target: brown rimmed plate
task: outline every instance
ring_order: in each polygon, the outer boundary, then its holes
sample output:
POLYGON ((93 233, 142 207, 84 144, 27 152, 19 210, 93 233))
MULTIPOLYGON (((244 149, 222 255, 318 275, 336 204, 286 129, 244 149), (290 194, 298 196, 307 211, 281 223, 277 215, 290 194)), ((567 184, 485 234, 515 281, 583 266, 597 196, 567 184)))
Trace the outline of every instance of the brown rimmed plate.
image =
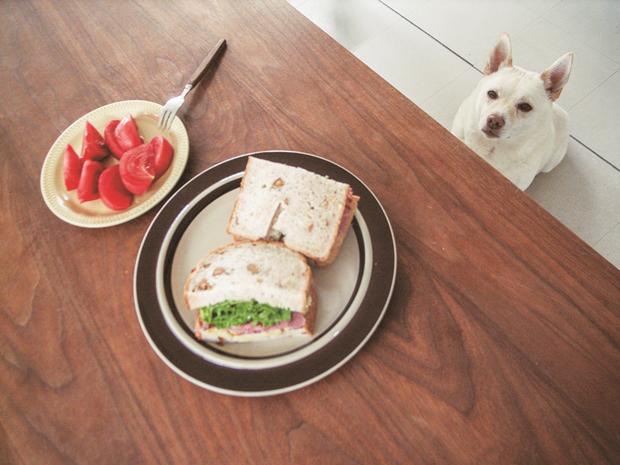
POLYGON ((193 314, 187 311, 182 299, 183 286, 192 267, 209 251, 232 240, 225 230, 249 155, 240 156, 216 165, 193 178, 168 200, 154 219, 145 236, 138 255, 134 276, 134 299, 140 323, 149 343, 161 359, 179 375, 204 388, 226 394, 244 396, 260 396, 284 393, 310 384, 330 374, 352 358, 366 343, 378 326, 386 310, 393 290, 396 274, 396 246, 390 223, 382 207, 372 192, 353 174, 331 161, 312 155, 295 152, 273 151, 256 153, 250 155, 303 168, 349 184, 360 198, 356 214, 337 260, 330 267, 313 269, 319 302, 319 311, 313 337, 308 339, 288 338, 261 343, 227 344, 222 346, 198 341, 193 337, 193 314))

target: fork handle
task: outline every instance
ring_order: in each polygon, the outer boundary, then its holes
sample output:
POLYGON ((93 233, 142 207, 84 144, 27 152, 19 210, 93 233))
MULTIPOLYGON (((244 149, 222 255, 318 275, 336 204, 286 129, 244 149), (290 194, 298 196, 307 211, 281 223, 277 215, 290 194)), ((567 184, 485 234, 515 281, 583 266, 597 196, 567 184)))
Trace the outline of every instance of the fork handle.
POLYGON ((198 68, 191 77, 189 81, 190 86, 195 86, 206 73, 210 67, 210 66, 220 54, 226 45, 226 39, 220 39, 216 46, 212 49, 207 57, 203 61, 198 68))

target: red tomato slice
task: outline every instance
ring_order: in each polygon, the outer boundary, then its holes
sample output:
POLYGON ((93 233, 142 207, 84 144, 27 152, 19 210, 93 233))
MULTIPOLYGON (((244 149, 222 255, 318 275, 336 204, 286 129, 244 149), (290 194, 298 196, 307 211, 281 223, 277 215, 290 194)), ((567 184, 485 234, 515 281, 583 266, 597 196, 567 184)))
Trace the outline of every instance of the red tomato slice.
POLYGON ((172 161, 174 149, 170 143, 161 135, 157 135, 149 142, 153 145, 155 153, 154 165, 155 169, 155 179, 158 179, 166 172, 172 161))
POLYGON ((131 114, 127 114, 118 124, 114 132, 116 140, 121 149, 125 152, 143 143, 143 142, 139 135, 136 121, 131 114))
POLYGON ((109 208, 116 211, 127 209, 131 205, 133 198, 133 194, 127 190, 122 182, 118 164, 109 167, 103 171, 99 177, 98 184, 98 189, 100 197, 103 203, 109 208))
POLYGON ((115 135, 115 131, 119 124, 121 120, 110 120, 106 125, 104 129, 104 138, 107 145, 115 158, 120 159, 126 150, 123 149, 118 143, 115 135))
POLYGON ((154 164, 155 152, 152 144, 142 144, 126 152, 120 160, 119 167, 121 179, 127 190, 136 195, 141 195, 145 193, 155 179, 155 171, 154 164))
POLYGON ((109 155, 109 151, 104 139, 94 126, 89 122, 87 120, 83 138, 82 149, 81 156, 82 160, 91 159, 91 160, 100 161, 109 155))
POLYGON ((97 199, 99 198, 98 189, 98 178, 104 169, 104 165, 96 160, 88 159, 83 162, 82 171, 77 189, 77 196, 79 203, 81 203, 97 199))
POLYGON ((65 188, 69 191, 76 189, 79 184, 80 176, 82 169, 82 161, 70 144, 68 144, 65 153, 63 160, 63 173, 65 188))

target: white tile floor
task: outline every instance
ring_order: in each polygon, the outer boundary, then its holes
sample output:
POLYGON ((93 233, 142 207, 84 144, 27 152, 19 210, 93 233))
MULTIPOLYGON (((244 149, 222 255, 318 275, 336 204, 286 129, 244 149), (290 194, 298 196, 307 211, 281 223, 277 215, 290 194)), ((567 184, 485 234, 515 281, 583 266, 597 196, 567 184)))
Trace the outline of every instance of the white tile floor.
POLYGON ((609 0, 288 0, 292 5, 445 127, 449 129, 458 107, 480 78, 488 54, 501 32, 508 32, 511 38, 514 64, 540 73, 566 52, 573 52, 575 57, 570 79, 557 103, 569 112, 571 119, 571 139, 566 157, 551 173, 539 175, 525 192, 620 269, 620 111, 620 1, 609 0))

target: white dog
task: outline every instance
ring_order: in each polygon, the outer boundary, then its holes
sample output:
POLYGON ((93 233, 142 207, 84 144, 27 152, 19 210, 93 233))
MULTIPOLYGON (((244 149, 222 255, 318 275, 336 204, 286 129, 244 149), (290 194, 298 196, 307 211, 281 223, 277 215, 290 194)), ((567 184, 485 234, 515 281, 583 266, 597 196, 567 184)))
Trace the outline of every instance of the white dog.
POLYGON ((574 54, 568 52, 541 74, 528 71, 512 65, 512 55, 509 37, 505 32, 499 39, 491 52, 484 71, 484 76, 474 91, 459 107, 451 132, 521 189, 525 190, 538 173, 551 171, 563 158, 567 150, 569 134, 567 113, 555 103, 569 77, 574 54))

